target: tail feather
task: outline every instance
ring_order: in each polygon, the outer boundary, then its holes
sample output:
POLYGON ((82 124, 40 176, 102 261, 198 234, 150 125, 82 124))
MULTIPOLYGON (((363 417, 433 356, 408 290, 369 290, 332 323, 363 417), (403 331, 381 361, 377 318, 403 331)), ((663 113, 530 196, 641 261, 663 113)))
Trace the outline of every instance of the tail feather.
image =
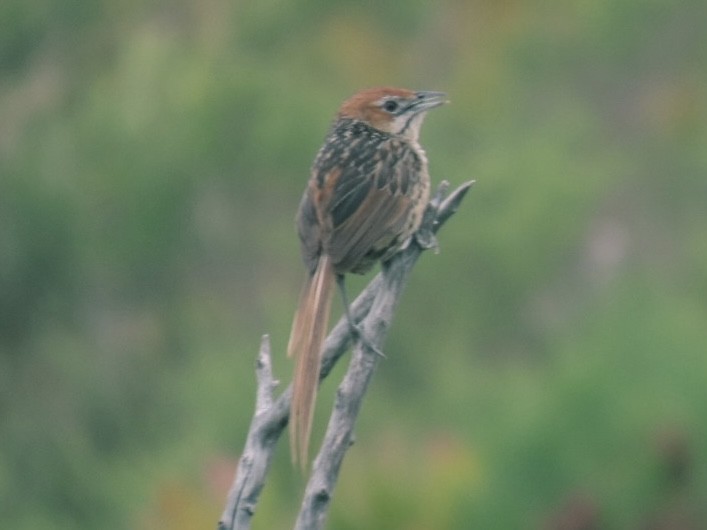
POLYGON ((303 467, 307 466, 309 441, 312 425, 314 406, 319 380, 322 347, 327 331, 335 277, 330 258, 323 255, 319 260, 314 274, 309 278, 302 291, 297 311, 295 315, 288 345, 288 357, 294 357, 296 362, 293 386, 293 392, 290 419, 290 443, 292 460, 303 467))

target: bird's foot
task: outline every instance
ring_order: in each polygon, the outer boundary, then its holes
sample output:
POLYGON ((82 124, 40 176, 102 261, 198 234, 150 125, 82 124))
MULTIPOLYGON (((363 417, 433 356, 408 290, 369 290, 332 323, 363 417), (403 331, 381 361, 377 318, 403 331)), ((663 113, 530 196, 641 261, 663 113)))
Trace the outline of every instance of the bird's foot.
POLYGON ((353 339, 358 341, 366 348, 380 357, 385 359, 386 355, 374 344, 368 339, 363 331, 360 326, 350 321, 350 331, 353 339))
POLYGON ((414 236, 417 243, 422 249, 427 250, 432 249, 436 255, 439 253, 439 244, 437 239, 434 233, 428 228, 422 228, 415 233, 414 236))

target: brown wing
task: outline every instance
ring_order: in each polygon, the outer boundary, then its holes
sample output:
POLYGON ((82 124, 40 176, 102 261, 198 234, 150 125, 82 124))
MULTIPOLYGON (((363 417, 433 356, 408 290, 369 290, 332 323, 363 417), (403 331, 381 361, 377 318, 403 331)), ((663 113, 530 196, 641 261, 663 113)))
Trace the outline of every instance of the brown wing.
POLYGON ((397 240, 405 228, 413 205, 408 190, 419 169, 419 158, 403 142, 391 142, 372 153, 361 153, 359 160, 355 159, 343 169, 334 189, 326 212, 331 220, 331 230, 324 242, 324 249, 331 257, 337 271, 358 271, 367 267, 365 261, 373 261, 382 255, 389 247, 403 242, 397 240))
POLYGON ((308 188, 300 206, 298 225, 304 259, 312 274, 321 253, 330 255, 335 272, 363 272, 388 250, 402 243, 399 239, 408 224, 410 213, 414 206, 410 193, 423 171, 423 161, 406 141, 381 132, 359 121, 340 118, 333 126, 314 163, 308 188))

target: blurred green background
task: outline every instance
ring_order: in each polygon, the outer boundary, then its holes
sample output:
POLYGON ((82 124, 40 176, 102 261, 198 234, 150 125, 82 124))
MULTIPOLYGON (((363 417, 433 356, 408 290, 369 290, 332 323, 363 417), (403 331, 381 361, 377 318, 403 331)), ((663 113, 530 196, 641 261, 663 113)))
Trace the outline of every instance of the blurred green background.
MULTIPOLYGON (((219 517, 255 401, 254 362, 261 334, 271 333, 277 376, 286 384, 292 369, 283 352, 303 273, 292 222, 311 162, 338 104, 358 88, 386 84, 448 92, 453 104, 431 113, 422 132, 434 182, 478 180, 462 208, 440 234, 442 253, 423 255, 403 299, 360 418, 357 441, 345 461, 329 520, 330 529, 706 528, 707 471, 707 4, 702 0, 490 1, 200 1, 8 0, 0 6, 0 527, 17 529, 212 529, 219 517)), ((254 521, 254 529, 291 528, 304 484, 282 442, 254 521)), ((320 394, 314 437, 322 434, 341 365, 320 394)))

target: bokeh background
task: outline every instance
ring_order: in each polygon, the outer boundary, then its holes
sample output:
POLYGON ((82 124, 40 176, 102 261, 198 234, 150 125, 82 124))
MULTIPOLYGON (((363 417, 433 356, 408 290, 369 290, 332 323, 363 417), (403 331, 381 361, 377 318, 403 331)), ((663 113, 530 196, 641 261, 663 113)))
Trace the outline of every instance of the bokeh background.
MULTIPOLYGON (((17 529, 186 529, 215 527, 255 403, 254 361, 262 333, 272 336, 277 376, 287 383, 291 369, 284 350, 303 272, 292 221, 313 159, 338 104, 358 88, 386 84, 447 91, 453 104, 432 112, 422 132, 435 182, 478 180, 462 208, 440 234, 441 254, 425 254, 412 275, 359 420, 357 442, 346 459, 328 521, 333 529, 707 528, 707 13, 704 0, 464 1, 178 0, 174 1, 8 0, 0 3, 0 527, 17 529)), ((305 481, 289 464, 286 443, 281 443, 254 522, 254 529, 289 528, 293 522, 305 481)), ((341 366, 326 383, 319 400, 314 439, 322 434, 341 366)))

